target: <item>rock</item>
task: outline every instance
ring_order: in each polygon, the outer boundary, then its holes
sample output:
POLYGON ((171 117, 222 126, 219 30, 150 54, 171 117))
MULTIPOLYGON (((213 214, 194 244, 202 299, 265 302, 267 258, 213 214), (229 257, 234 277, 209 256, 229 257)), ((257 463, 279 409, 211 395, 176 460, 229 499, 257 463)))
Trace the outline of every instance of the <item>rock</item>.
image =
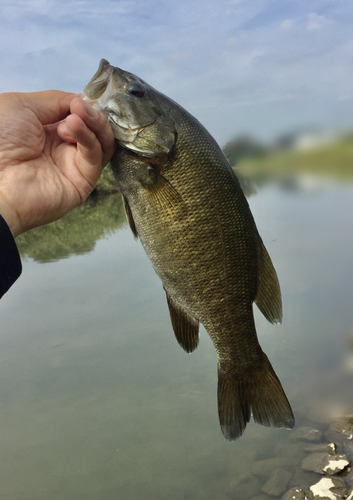
POLYGON ((353 435, 353 414, 349 414, 344 416, 334 419, 330 426, 330 428, 336 432, 338 432, 347 436, 351 439, 352 439, 353 435))
POLYGON ((317 482, 318 478, 318 477, 317 473, 310 471, 305 471, 300 468, 296 468, 292 477, 288 485, 288 489, 291 488, 300 486, 300 487, 306 491, 308 490, 310 486, 316 482, 317 482))
POLYGON ((328 463, 329 458, 329 454, 327 453, 312 453, 307 456, 302 462, 302 469, 315 472, 322 474, 323 474, 323 470, 324 468, 328 463))
POLYGON ((252 498, 256 494, 260 493, 261 489, 261 484, 259 480, 249 471, 248 471, 233 478, 230 482, 226 493, 230 496, 236 498, 252 498))
POLYGON ((297 439, 312 442, 319 442, 322 437, 322 433, 320 430, 309 427, 302 427, 298 429, 292 434, 291 439, 297 439))
POLYGON ((290 458, 282 457, 277 457, 273 458, 267 459, 257 461, 252 465, 251 470, 255 475, 263 479, 268 479, 268 478, 275 468, 286 468, 290 469, 297 464, 297 461, 290 458))
POLYGON ((333 442, 339 447, 344 443, 348 441, 349 441, 349 436, 345 436, 345 435, 340 433, 333 430, 329 427, 325 432, 324 435, 327 440, 331 442, 333 442))
POLYGON ((323 471, 325 474, 332 475, 336 474, 343 471, 345 469, 350 465, 350 461, 348 456, 346 455, 341 455, 335 454, 337 455, 330 455, 328 464, 324 467, 323 471))
POLYGON ((311 486, 307 495, 308 499, 336 500, 342 500, 342 499, 346 493, 347 489, 344 482, 340 478, 323 477, 319 482, 311 486))
POLYGON ((274 470, 271 475, 268 481, 263 485, 262 491, 270 495, 274 496, 278 496, 285 492, 289 481, 293 474, 283 469, 279 468, 274 470))
POLYGON ((300 488, 292 488, 286 492, 282 497, 282 500, 305 500, 306 496, 305 495, 305 491, 300 488))
POLYGON ((312 471, 322 474, 327 474, 332 475, 337 473, 349 466, 349 459, 347 455, 333 455, 326 453, 312 453, 307 456, 302 462, 302 469, 312 471))
POLYGON ((256 457, 256 453, 253 449, 249 450, 250 449, 241 450, 241 455, 235 454, 231 457, 227 463, 228 472, 231 477, 235 477, 235 475, 242 474, 249 470, 251 464, 255 463, 256 457))
POLYGON ((352 462, 353 458, 353 441, 346 438, 344 438, 344 440, 340 445, 340 453, 345 454, 347 454, 351 459, 352 462))
POLYGON ((276 445, 274 449, 274 453, 275 457, 284 457, 290 460, 293 466, 298 464, 304 458, 304 454, 303 447, 296 443, 294 444, 280 444, 276 445))
MULTIPOLYGON (((214 500, 216 497, 217 499, 218 500, 230 500, 230 498, 228 495, 224 494, 224 495, 219 493, 219 489, 217 492, 208 492, 207 496, 202 499, 205 500, 214 500)), ((273 498, 270 500, 274 500, 273 498)))
POLYGON ((313 453, 317 453, 324 452, 331 454, 336 454, 337 447, 335 443, 324 443, 320 444, 311 444, 303 447, 303 450, 307 452, 313 453))
POLYGON ((348 492, 348 496, 347 496, 346 500, 353 500, 353 487, 351 487, 348 492))

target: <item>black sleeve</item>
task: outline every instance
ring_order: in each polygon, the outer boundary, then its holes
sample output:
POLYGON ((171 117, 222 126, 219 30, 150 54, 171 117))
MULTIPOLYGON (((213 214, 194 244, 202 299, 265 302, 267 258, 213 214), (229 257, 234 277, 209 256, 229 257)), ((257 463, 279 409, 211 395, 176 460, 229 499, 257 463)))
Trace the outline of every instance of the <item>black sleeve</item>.
POLYGON ((22 270, 22 265, 16 244, 11 232, 3 218, 0 216, 0 298, 4 295, 21 274, 22 270))

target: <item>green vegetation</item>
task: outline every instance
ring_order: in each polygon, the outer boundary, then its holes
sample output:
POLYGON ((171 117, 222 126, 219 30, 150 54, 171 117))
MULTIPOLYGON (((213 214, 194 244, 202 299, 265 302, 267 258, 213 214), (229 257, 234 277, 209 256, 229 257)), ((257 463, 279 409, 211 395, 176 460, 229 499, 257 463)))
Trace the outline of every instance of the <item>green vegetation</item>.
MULTIPOLYGON (((125 221, 125 217, 121 197, 118 193, 117 185, 112 173, 110 166, 106 166, 94 192, 85 203, 60 220, 48 225, 34 229, 18 237, 16 241, 22 258, 31 258, 40 262, 47 262, 65 258, 72 254, 82 254, 93 250, 96 241, 120 227, 125 221)), ((257 184, 274 177, 292 177, 301 173, 309 173, 313 175, 323 175, 341 179, 353 180, 353 137, 346 137, 326 145, 306 150, 290 149, 266 149, 251 139, 241 138, 230 142, 224 149, 225 153, 236 172, 245 193, 249 197, 254 191, 254 180, 257 184)))
POLYGON ((101 175, 96 186, 95 191, 96 192, 100 194, 110 194, 112 193, 119 192, 119 189, 116 181, 113 174, 110 163, 109 163, 103 170, 101 175))
POLYGON ((342 138, 339 140, 323 145, 304 150, 293 149, 285 150, 270 150, 265 154, 261 156, 248 155, 241 158, 236 164, 231 163, 237 174, 242 177, 253 178, 260 178, 264 179, 272 177, 291 176, 304 173, 348 180, 353 180, 353 142, 352 138, 342 138))
POLYGON ((223 152, 232 166, 236 165, 240 161, 245 158, 251 158, 260 159, 264 157, 268 152, 268 148, 267 148, 255 140, 247 136, 241 136, 232 140, 225 145, 223 149, 223 152))
MULTIPOLYGON (((235 171, 246 191, 250 190, 249 186, 245 187, 250 180, 264 180, 274 177, 292 177, 299 174, 306 173, 314 175, 351 180, 353 180, 353 135, 347 135, 329 143, 313 146, 309 149, 300 149, 277 147, 266 147, 259 142, 247 136, 240 136, 227 143, 223 149, 224 154, 235 171)), ((119 189, 109 165, 104 169, 97 186, 97 191, 102 194, 115 192, 119 189)))
POLYGON ((20 254, 22 258, 31 258, 39 262, 48 262, 68 257, 72 254, 82 254, 92 251, 97 240, 102 238, 122 225, 125 221, 125 216, 121 196, 116 193, 105 197, 92 195, 82 206, 78 207, 61 219, 45 226, 36 228, 19 236, 16 241, 20 254))

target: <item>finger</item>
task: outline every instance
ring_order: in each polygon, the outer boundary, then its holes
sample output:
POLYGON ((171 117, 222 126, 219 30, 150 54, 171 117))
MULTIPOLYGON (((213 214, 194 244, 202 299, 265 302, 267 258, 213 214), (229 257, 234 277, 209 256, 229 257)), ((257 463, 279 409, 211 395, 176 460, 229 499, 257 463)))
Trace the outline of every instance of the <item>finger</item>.
POLYGON ((101 145, 98 139, 92 130, 90 130, 82 119, 77 115, 73 114, 68 116, 65 121, 60 123, 57 130, 60 137, 67 142, 77 143, 77 148, 84 160, 95 165, 102 164, 103 153, 101 145))
POLYGON ((60 122, 57 126, 57 130, 58 134, 65 142, 79 143, 89 148, 89 142, 86 136, 88 131, 92 132, 91 133, 91 138, 95 134, 89 129, 81 118, 76 115, 72 114, 67 116, 65 120, 60 122))
POLYGON ((43 125, 55 123, 65 118, 70 108, 70 103, 77 95, 77 94, 54 90, 48 90, 50 91, 45 91, 29 93, 13 93, 14 97, 20 101, 23 106, 33 111, 43 125))
POLYGON ((103 164, 107 163, 111 158, 115 150, 116 145, 114 135, 110 125, 104 115, 95 109, 81 98, 76 98, 72 100, 70 107, 71 113, 80 117, 89 129, 93 131, 101 145, 103 156, 103 164))
POLYGON ((77 143, 75 158, 75 164, 80 173, 80 177, 74 181, 79 192, 83 193, 82 198, 83 201, 95 185, 101 173, 102 169, 106 164, 103 160, 103 154, 100 142, 92 130, 90 130, 80 117, 76 115, 69 115, 65 121, 60 123, 57 128, 58 135, 65 141, 77 143), (87 192, 87 181, 89 185, 89 189, 87 192), (84 178, 86 182, 82 184, 84 178))

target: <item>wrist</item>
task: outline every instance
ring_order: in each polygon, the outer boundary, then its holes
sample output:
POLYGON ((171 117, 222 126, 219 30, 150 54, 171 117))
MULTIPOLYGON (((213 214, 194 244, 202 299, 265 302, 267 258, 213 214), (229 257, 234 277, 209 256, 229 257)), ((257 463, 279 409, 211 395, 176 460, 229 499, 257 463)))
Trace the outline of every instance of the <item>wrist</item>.
POLYGON ((18 216, 15 210, 11 206, 2 193, 0 191, 0 214, 6 223, 10 230, 14 238, 23 232, 20 224, 18 216))

